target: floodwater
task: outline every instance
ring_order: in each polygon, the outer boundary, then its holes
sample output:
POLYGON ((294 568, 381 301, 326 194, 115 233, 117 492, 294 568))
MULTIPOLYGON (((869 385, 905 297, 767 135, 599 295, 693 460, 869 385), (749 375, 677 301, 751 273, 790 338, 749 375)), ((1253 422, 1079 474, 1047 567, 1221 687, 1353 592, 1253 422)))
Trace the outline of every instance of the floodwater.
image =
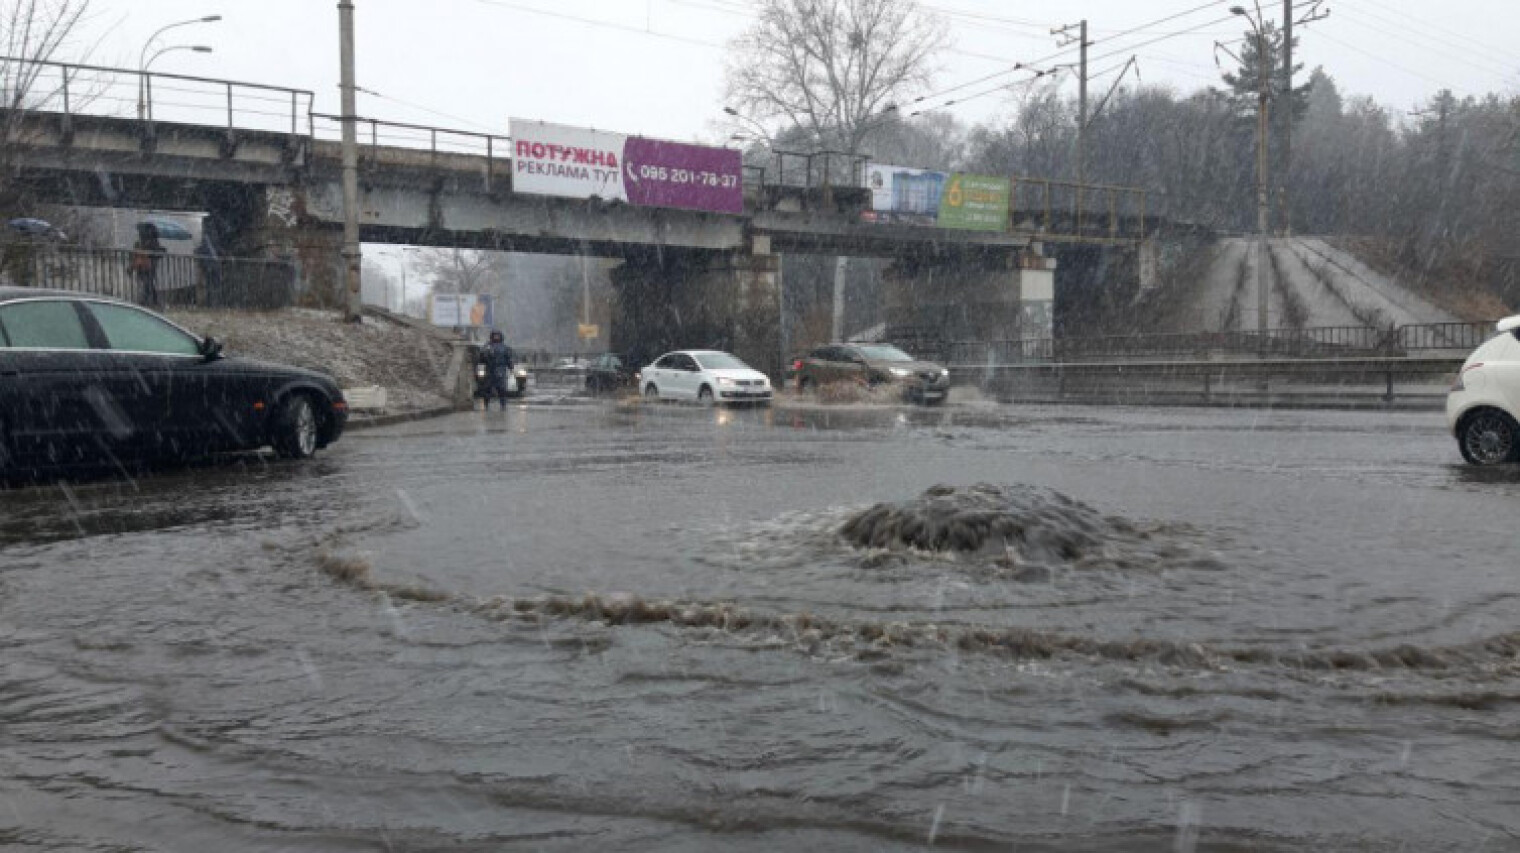
POLYGON ((712 410, 606 404, 520 407, 352 434, 309 465, 247 460, 134 481, 41 485, 0 495, 0 846, 20 850, 896 850, 1495 850, 1520 848, 1520 598, 1513 527, 1520 472, 1464 469, 1436 414, 994 407, 712 410))

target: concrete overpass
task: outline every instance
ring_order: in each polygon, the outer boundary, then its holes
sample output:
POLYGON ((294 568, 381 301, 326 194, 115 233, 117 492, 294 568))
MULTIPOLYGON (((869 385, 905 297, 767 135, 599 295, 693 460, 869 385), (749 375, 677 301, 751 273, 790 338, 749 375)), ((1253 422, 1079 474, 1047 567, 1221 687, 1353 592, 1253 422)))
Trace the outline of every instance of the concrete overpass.
MULTIPOLYGON (((724 345, 765 367, 779 368, 779 255, 798 252, 888 258, 889 311, 906 318, 923 311, 966 318, 959 337, 992 339, 1024 325, 1049 326, 1055 264, 1047 243, 1103 246, 1138 259, 1149 228, 1143 192, 1106 187, 1078 191, 1070 186, 1032 180, 1016 183, 1014 228, 1000 233, 864 223, 868 195, 847 163, 813 161, 839 155, 775 153, 775 168, 749 170, 742 214, 710 213, 513 193, 509 141, 505 136, 362 119, 360 238, 365 241, 618 258, 619 326, 651 345, 724 345)), ((41 64, 60 79, 63 97, 41 99, 19 117, 10 154, 12 169, 33 201, 65 204, 205 210, 218 243, 234 254, 292 257, 299 261, 315 302, 341 298, 341 161, 337 118, 313 112, 311 92, 256 84, 86 66, 41 64), (68 85, 87 73, 102 81, 106 92, 126 81, 147 96, 137 115, 79 106, 68 85), (215 93, 214 106, 188 111, 179 107, 201 88, 215 93), (175 89, 182 101, 155 102, 153 92, 175 89)))

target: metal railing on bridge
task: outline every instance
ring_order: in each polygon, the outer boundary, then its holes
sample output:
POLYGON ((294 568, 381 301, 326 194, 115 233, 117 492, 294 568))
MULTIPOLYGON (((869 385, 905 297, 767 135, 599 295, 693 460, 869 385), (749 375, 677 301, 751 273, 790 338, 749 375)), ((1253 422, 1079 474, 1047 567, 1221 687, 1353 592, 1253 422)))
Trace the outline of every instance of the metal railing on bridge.
POLYGON ((155 258, 150 271, 134 271, 132 251, 58 246, 13 250, 5 260, 3 273, 12 284, 105 296, 149 306, 168 305, 272 310, 294 305, 297 277, 295 264, 277 260, 167 254, 155 258))
MULTIPOLYGON (((396 148, 428 152, 431 166, 440 165, 442 158, 453 155, 485 158, 484 174, 488 189, 493 188, 496 175, 510 174, 511 137, 482 132, 457 130, 357 116, 355 120, 361 159, 368 156, 370 163, 377 163, 381 148, 396 148)), ((322 113, 311 113, 311 133, 314 139, 337 141, 341 139, 343 120, 341 116, 322 113)))
POLYGON ((18 99, 23 109, 61 115, 66 120, 81 116, 134 119, 149 123, 177 123, 299 135, 308 133, 314 95, 307 90, 215 78, 0 56, 0 62, 25 72, 6 76, 8 81, 28 80, 25 92, 0 91, 8 105, 18 99))

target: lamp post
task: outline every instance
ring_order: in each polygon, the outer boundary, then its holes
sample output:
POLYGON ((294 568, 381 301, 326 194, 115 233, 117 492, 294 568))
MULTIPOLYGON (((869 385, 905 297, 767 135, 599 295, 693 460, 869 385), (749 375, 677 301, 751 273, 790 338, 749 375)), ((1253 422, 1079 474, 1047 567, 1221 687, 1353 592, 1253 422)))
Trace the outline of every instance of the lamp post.
POLYGON ((1268 74, 1268 48, 1258 2, 1257 16, 1253 17, 1243 6, 1230 7, 1231 14, 1246 17, 1257 40, 1258 84, 1258 98, 1257 207, 1258 251, 1257 270, 1259 356, 1265 357, 1267 352, 1268 313, 1269 309, 1268 236, 1269 220, 1267 134, 1270 91, 1270 78, 1268 74))
MULTIPOLYGON (((205 23, 214 23, 222 20, 222 15, 216 14, 172 23, 158 28, 145 42, 140 52, 139 67, 139 86, 138 119, 144 119, 146 112, 145 94, 146 90, 146 72, 152 61, 167 50, 161 50, 148 59, 148 52, 163 33, 176 28, 205 23)), ((211 52, 211 48, 192 47, 197 52, 211 52)))

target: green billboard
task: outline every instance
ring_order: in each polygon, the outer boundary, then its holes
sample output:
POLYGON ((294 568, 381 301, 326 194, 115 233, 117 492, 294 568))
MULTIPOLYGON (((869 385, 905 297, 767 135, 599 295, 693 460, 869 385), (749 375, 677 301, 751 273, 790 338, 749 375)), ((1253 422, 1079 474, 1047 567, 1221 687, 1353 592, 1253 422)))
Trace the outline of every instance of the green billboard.
POLYGON ((1001 231, 1007 228, 1011 191, 1009 179, 1005 178, 957 173, 952 173, 940 199, 937 223, 942 228, 983 231, 1001 231))

